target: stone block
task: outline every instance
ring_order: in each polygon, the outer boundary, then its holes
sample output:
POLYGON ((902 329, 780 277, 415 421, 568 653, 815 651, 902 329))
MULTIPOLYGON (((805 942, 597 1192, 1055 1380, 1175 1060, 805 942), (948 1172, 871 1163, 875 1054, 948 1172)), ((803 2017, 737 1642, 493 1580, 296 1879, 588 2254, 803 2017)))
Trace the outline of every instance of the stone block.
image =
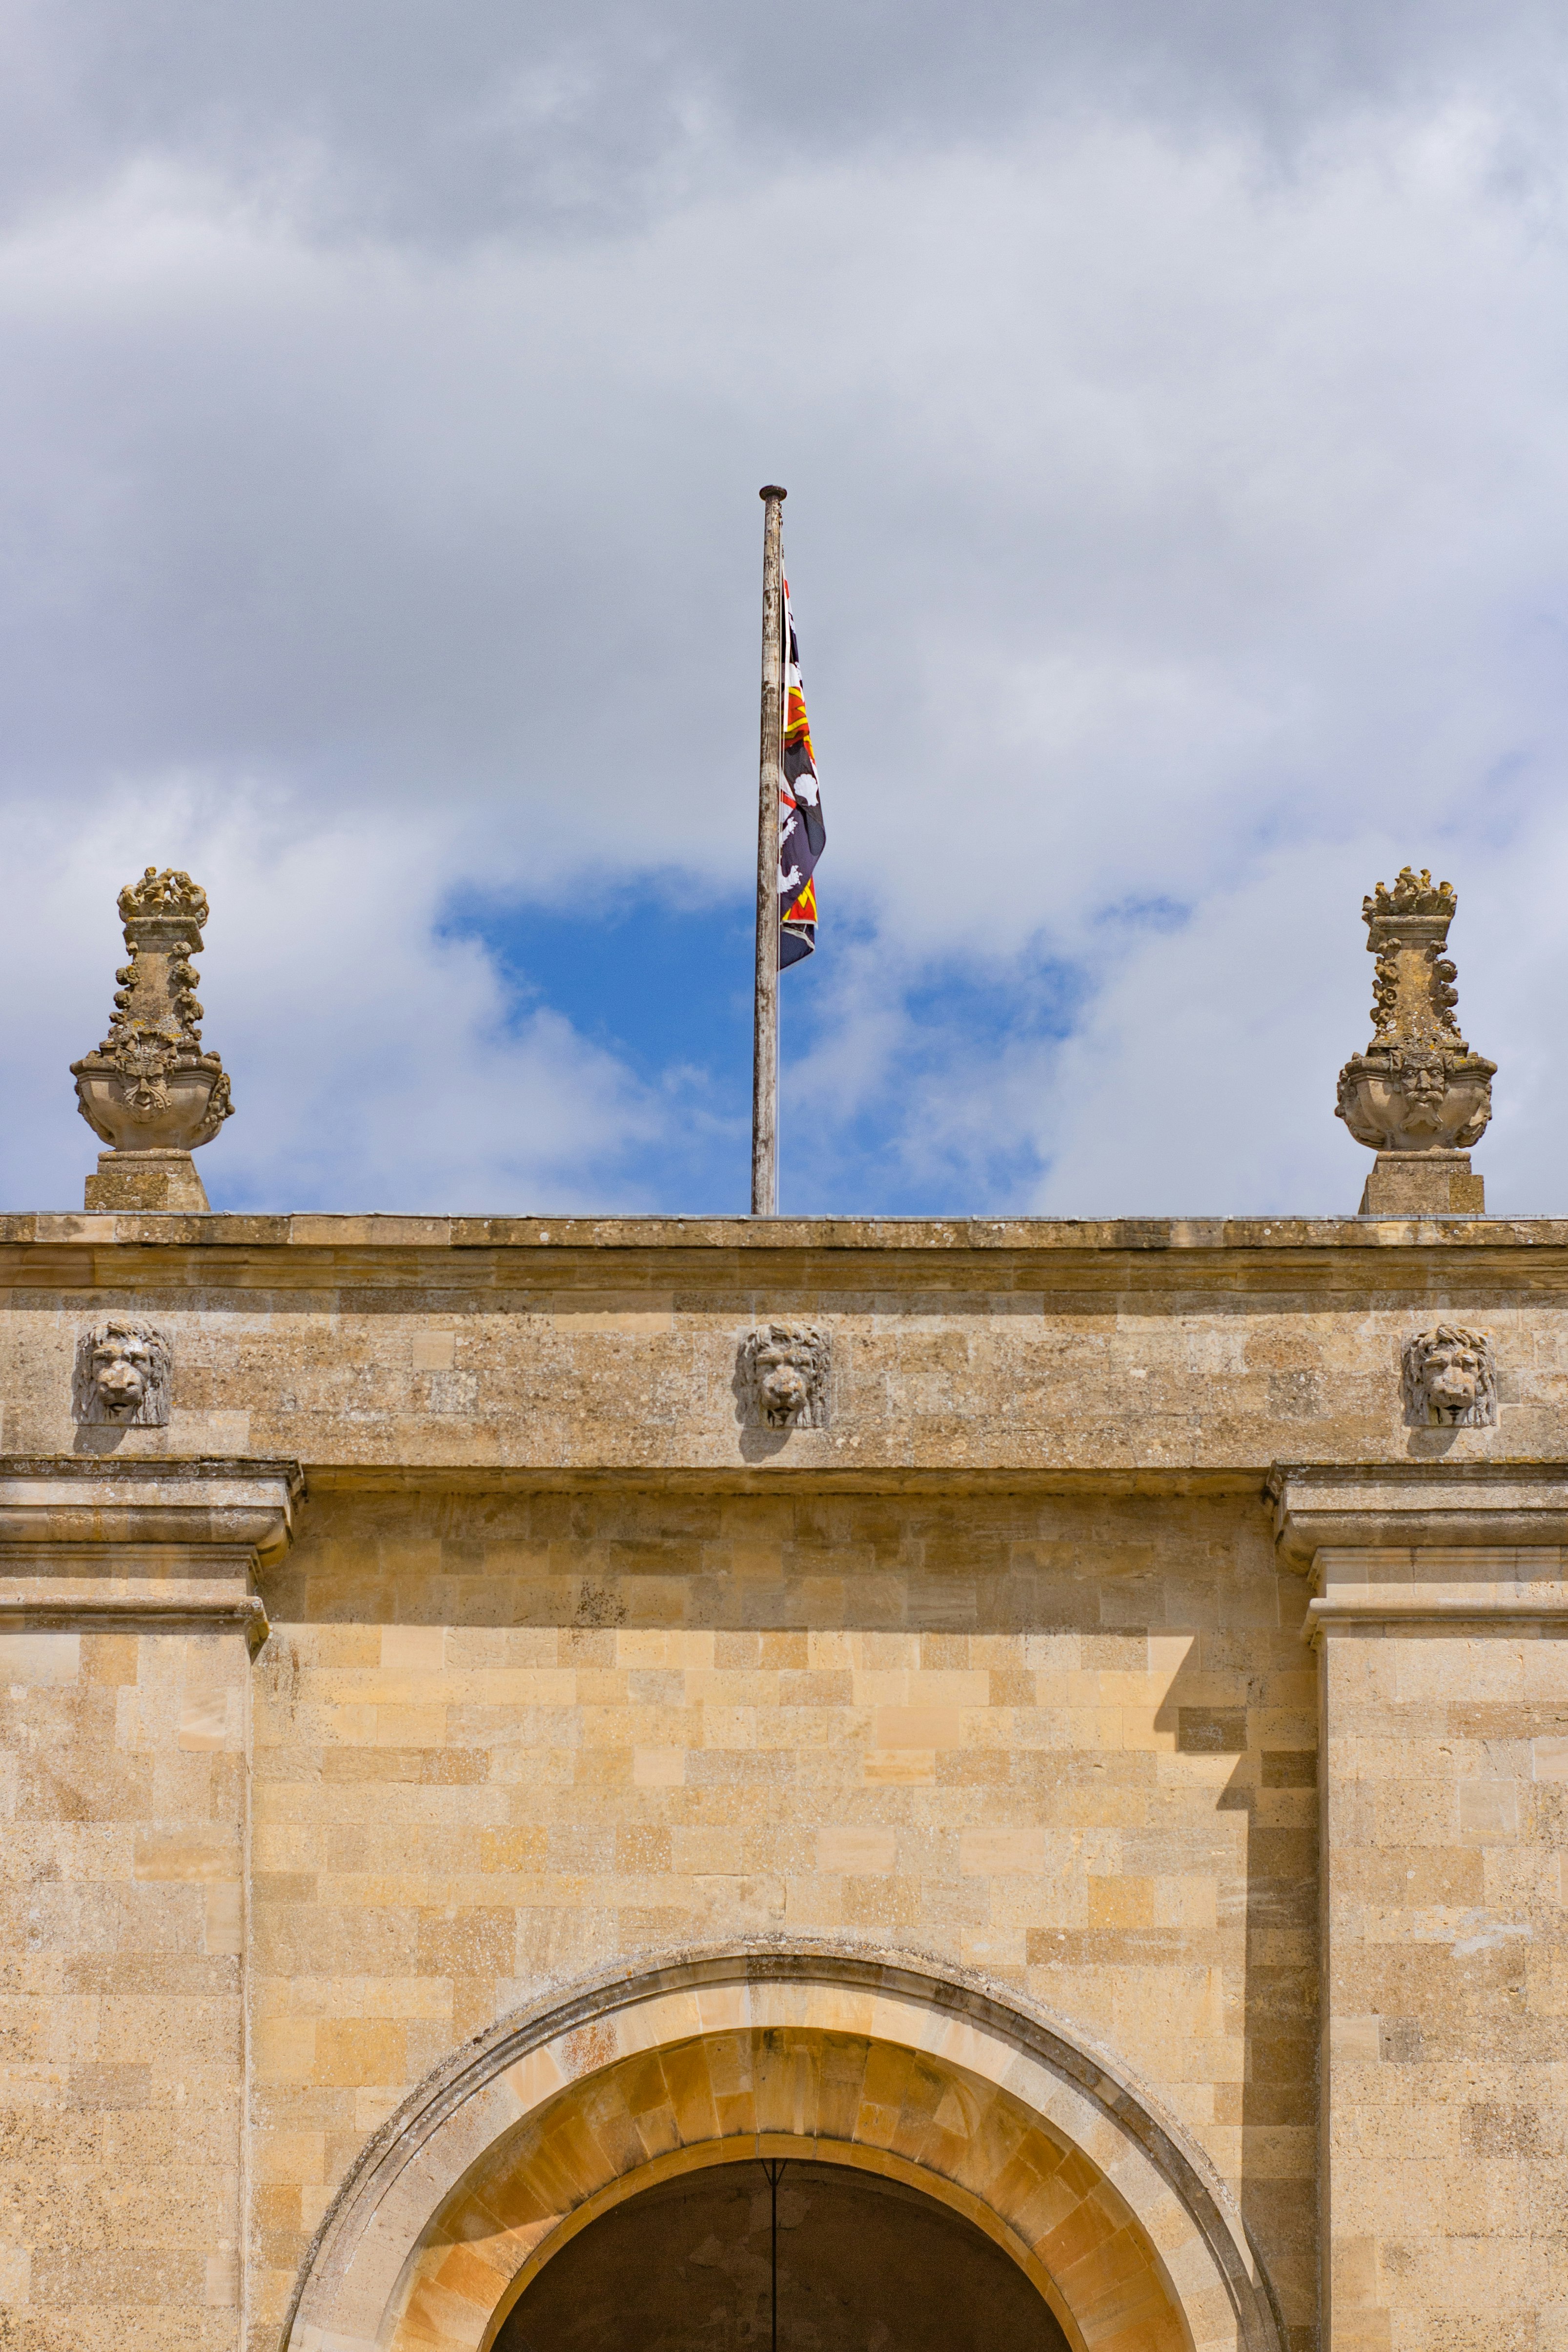
POLYGON ((1484 1178, 1473 1172, 1468 1152, 1436 1154, 1379 1152, 1365 1181, 1359 1213, 1368 1217, 1399 1218, 1450 1216, 1479 1218, 1484 1214, 1484 1178))
POLYGON ((100 1154, 96 1171, 86 1178, 84 1208, 89 1213, 118 1211, 148 1213, 208 1213, 209 1204, 203 1181, 189 1151, 154 1151, 110 1150, 100 1154))

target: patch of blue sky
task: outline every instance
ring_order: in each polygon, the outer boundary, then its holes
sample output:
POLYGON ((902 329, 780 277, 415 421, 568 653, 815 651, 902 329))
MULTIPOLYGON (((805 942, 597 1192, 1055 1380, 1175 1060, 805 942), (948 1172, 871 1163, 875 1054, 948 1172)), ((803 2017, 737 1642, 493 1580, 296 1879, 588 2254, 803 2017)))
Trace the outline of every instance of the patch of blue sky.
POLYGON ((447 938, 474 938, 483 946, 502 978, 518 1022, 545 1005, 566 1019, 584 1040, 614 1056, 636 1085, 664 1096, 671 1108, 658 1140, 639 1140, 634 1157, 594 1170, 595 1188, 610 1206, 696 1214, 743 1212, 749 1198, 753 919, 751 901, 692 902, 676 884, 661 881, 622 890, 590 892, 572 904, 505 901, 470 894, 452 904, 440 929, 447 938))
POLYGON ((610 892, 592 892, 570 904, 497 901, 470 895, 452 904, 440 929, 444 936, 475 938, 483 945, 508 984, 518 1018, 543 1003, 563 1014, 586 1039, 620 1057, 647 1084, 668 1072, 710 1073, 722 1087, 732 1066, 750 1068, 753 934, 752 900, 691 903, 676 886, 662 883, 610 892))
MULTIPOLYGON (((871 1063, 850 1104, 812 1090, 804 1066, 832 1045, 842 1011, 843 956, 875 950, 870 924, 841 904, 826 928, 818 955, 783 976, 780 1192, 784 1213, 925 1215, 1018 1210, 1041 1174, 1041 1152, 1028 1129, 987 1114, 988 1079, 1070 1034, 1088 986, 1077 967, 1037 954, 982 967, 933 957, 895 994, 898 1050, 871 1063)), ((448 908, 443 934, 479 940, 502 976, 519 1022, 546 1004, 670 1107, 660 1140, 639 1143, 633 1160, 595 1170, 595 1190, 626 1206, 691 1214, 743 1211, 748 1199, 752 1030, 752 924, 751 898, 696 903, 673 881, 591 895, 568 906, 467 897, 448 908)))
MULTIPOLYGON (((820 1126, 810 1118, 810 1105, 792 1096, 786 1032, 780 1158, 782 1205, 804 1214, 852 1213, 926 1216, 1023 1213, 1049 1157, 1039 1138, 1048 1122, 1049 1050, 1071 1034, 1089 991, 1086 974, 1072 963, 1036 952, 986 965, 934 956, 901 994, 899 1046, 847 1115, 820 1126), (1038 1105, 1017 1103, 1020 1089, 1038 1105)), ((835 1009, 827 991, 808 1012, 808 1045, 819 1043, 835 1009)))

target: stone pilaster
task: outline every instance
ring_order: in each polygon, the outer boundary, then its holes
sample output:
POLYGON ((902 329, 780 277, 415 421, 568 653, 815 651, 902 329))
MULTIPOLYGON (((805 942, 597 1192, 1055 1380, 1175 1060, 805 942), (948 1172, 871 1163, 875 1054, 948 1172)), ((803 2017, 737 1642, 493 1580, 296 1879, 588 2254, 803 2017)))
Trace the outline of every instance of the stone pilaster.
POLYGON ((225 2352, 239 2339, 244 2218, 245 1964, 250 1655, 267 1623, 251 1580, 288 1546, 300 1474, 284 1463, 0 1459, 0 1750, 6 1761, 4 1902, 6 2047, 0 2079, 0 2298, 14 2342, 107 2352, 132 2340, 181 2352, 225 2352))
POLYGON ((1552 1468, 1459 1462, 1283 1473, 1277 1480, 1280 1549, 1314 1579, 1308 1633, 1320 1655, 1323 2032, 1321 2178, 1324 2352, 1542 2352, 1568 2343, 1568 2180, 1560 2084, 1568 1986, 1568 1473, 1552 1468))

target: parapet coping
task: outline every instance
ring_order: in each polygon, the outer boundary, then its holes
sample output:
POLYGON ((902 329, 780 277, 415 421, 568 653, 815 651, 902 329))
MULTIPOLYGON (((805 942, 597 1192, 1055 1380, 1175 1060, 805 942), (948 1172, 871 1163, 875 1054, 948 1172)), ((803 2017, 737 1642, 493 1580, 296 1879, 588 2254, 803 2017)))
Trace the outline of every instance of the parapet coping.
POLYGON ((1568 1247, 1568 1217, 1136 1217, 1106 1219, 864 1217, 769 1218, 656 1214, 621 1217, 480 1216, 321 1213, 26 1212, 0 1215, 0 1246, 343 1250, 677 1250, 744 1252, 1092 1252, 1372 1250, 1438 1247, 1481 1250, 1568 1247))

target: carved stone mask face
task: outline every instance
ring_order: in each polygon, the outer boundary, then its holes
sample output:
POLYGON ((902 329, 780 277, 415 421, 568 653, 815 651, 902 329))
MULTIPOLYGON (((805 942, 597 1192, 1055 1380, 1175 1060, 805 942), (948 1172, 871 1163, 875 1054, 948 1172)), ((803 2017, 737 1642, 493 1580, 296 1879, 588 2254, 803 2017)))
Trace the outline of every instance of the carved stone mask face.
POLYGON ((1477 1352, 1461 1345, 1435 1347, 1426 1360, 1423 1376, 1428 1395, 1436 1406, 1447 1411, 1467 1411, 1475 1405, 1479 1391, 1481 1367, 1477 1352))
POLYGON ((118 1420, 131 1420, 142 1406, 153 1374, 152 1358, 146 1347, 135 1339, 107 1337, 93 1350, 92 1373, 94 1390, 106 1412, 118 1420))
POLYGON ((805 1409, 809 1400, 806 1381, 797 1366, 777 1349, 761 1349, 757 1358, 758 1392, 764 1412, 771 1419, 783 1420, 794 1417, 805 1409))

